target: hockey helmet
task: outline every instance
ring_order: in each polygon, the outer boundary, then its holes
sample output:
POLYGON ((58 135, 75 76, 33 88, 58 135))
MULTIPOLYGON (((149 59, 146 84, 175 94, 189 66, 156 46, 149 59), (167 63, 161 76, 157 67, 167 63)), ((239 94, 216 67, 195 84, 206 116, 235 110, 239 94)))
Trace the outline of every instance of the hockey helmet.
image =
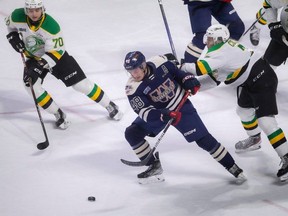
POLYGON ((208 37, 209 37, 213 38, 214 44, 216 44, 220 42, 226 42, 230 37, 230 33, 227 27, 221 24, 213 24, 215 25, 211 25, 206 31, 206 33, 204 39, 204 41, 205 45, 208 37))
POLYGON ((42 8, 42 11, 44 15, 45 9, 45 8, 42 0, 25 0, 25 12, 27 15, 27 9, 40 8, 42 8))
POLYGON ((287 34, 288 32, 288 6, 287 4, 284 8, 283 6, 280 16, 280 21, 283 28, 286 32, 287 34))
POLYGON ((146 62, 145 56, 139 51, 132 51, 127 54, 124 61, 124 68, 127 70, 133 70, 139 67, 143 69, 146 62))

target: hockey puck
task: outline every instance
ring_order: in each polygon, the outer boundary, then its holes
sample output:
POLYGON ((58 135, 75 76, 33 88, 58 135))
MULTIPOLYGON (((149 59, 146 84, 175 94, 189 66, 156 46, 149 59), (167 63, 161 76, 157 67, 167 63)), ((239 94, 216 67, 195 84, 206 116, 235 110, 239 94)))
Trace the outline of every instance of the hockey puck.
POLYGON ((89 199, 87 200, 92 202, 96 200, 97 199, 93 196, 89 196, 88 198, 89 199))

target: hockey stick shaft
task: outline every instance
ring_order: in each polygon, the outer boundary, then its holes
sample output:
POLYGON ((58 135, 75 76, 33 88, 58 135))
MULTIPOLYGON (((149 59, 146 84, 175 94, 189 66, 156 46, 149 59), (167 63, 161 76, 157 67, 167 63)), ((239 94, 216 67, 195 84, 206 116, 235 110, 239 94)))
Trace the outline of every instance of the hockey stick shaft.
POLYGON ((265 13, 265 10, 252 24, 243 34, 242 36, 245 36, 248 32, 249 31, 253 28, 258 21, 262 18, 265 13))
MULTIPOLYGON (((173 122, 174 120, 172 117, 168 122, 164 128, 162 133, 159 137, 155 145, 150 151, 149 153, 144 160, 136 162, 129 161, 122 159, 121 158, 121 162, 127 165, 132 166, 145 166, 149 161, 153 155, 156 149, 160 143, 160 142, 173 122)), ((177 107, 175 111, 177 112, 181 111, 180 110, 183 106, 191 93, 189 92, 191 91, 187 91, 184 96, 181 100, 177 107)))
POLYGON ((165 13, 163 5, 162 0, 158 0, 158 1, 160 8, 162 16, 165 26, 165 27, 168 37, 171 49, 173 54, 176 58, 177 59, 178 59, 176 53, 173 41, 171 35, 169 27, 165 13))
MULTIPOLYGON (((44 124, 39 107, 37 101, 35 93, 33 86, 32 80, 30 77, 29 82, 29 84, 32 95, 36 108, 38 115, 42 128, 44 135, 46 140, 45 141, 38 144, 37 143, 37 148, 40 150, 42 150, 48 147, 49 146, 49 142, 46 130, 44 124)), ((23 53, 21 51, 21 56, 23 63, 25 72, 27 69, 25 58, 23 53)))

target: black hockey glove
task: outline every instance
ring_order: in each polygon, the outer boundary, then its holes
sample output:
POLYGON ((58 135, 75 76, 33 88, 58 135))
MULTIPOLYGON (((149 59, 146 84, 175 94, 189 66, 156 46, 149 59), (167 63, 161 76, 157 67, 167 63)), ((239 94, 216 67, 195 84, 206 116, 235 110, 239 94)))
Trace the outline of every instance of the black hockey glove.
POLYGON ((173 126, 177 125, 181 119, 182 115, 182 113, 180 112, 175 111, 171 111, 168 109, 162 109, 161 112, 161 121, 167 123, 171 118, 174 119, 172 123, 173 126))
POLYGON ((24 69, 24 73, 23 80, 26 86, 28 87, 30 86, 29 82, 30 78, 32 81, 32 85, 34 85, 38 78, 42 73, 47 64, 46 60, 42 59, 38 61, 35 59, 28 59, 26 62, 26 68, 24 69))
POLYGON ((276 41, 277 42, 281 44, 284 44, 282 37, 282 36, 286 37, 286 41, 288 39, 288 35, 283 28, 280 22, 276 22, 274 23, 270 23, 268 26, 270 30, 270 35, 271 39, 276 41))
POLYGON ((200 86, 201 86, 199 81, 195 78, 193 74, 187 73, 187 74, 182 80, 182 87, 186 90, 192 91, 190 92, 192 93, 190 94, 195 95, 200 88, 200 86))
POLYGON ((25 48, 25 44, 24 43, 20 37, 18 32, 11 32, 6 36, 9 42, 14 49, 16 51, 20 53, 24 52, 25 48))

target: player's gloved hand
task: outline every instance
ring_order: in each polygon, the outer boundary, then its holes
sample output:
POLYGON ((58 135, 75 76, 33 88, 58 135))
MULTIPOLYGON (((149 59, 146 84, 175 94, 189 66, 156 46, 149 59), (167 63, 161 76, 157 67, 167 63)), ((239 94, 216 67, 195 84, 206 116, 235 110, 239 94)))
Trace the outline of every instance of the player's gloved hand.
POLYGON ((26 86, 29 87, 29 79, 32 79, 32 85, 34 85, 38 78, 42 73, 44 69, 47 65, 47 64, 46 60, 42 59, 38 61, 35 59, 28 59, 26 62, 26 68, 24 69, 24 73, 23 80, 26 86))
POLYGON ((6 36, 9 42, 14 49, 16 51, 20 53, 24 52, 25 48, 25 44, 24 43, 20 37, 18 32, 11 32, 6 36))
POLYGON ((161 112, 161 118, 160 118, 163 122, 167 123, 171 118, 174 119, 172 123, 173 126, 177 125, 181 119, 182 115, 182 113, 180 112, 175 111, 171 111, 168 109, 162 109, 161 112))
POLYGON ((189 90, 193 96, 194 95, 195 95, 200 88, 200 86, 201 86, 199 81, 195 78, 193 74, 187 73, 187 74, 182 80, 182 86, 185 90, 189 90))
POLYGON ((270 23, 268 26, 270 30, 270 35, 271 39, 276 41, 281 44, 283 44, 284 43, 282 37, 283 36, 287 39, 288 39, 288 35, 283 28, 280 22, 276 22, 274 23, 270 23))

